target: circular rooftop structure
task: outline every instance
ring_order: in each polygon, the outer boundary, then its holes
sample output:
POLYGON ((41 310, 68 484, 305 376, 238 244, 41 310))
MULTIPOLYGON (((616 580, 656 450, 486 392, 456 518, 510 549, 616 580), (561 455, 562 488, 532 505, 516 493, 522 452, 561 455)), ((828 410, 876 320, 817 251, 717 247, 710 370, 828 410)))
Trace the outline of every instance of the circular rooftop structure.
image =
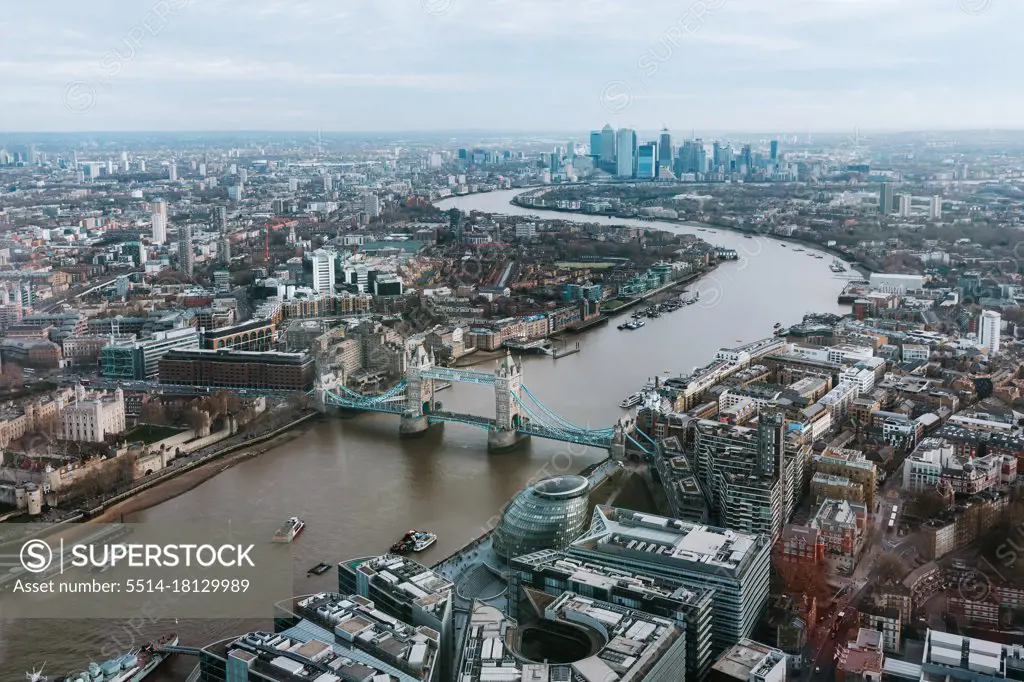
POLYGON ((537 495, 551 499, 570 498, 586 493, 589 488, 589 482, 587 478, 577 475, 568 475, 549 478, 538 482, 532 488, 537 495))
POLYGON ((544 479, 517 494, 505 509, 493 538, 493 548, 496 554, 506 559, 546 549, 563 549, 585 531, 587 520, 589 482, 587 478, 575 474, 544 479))

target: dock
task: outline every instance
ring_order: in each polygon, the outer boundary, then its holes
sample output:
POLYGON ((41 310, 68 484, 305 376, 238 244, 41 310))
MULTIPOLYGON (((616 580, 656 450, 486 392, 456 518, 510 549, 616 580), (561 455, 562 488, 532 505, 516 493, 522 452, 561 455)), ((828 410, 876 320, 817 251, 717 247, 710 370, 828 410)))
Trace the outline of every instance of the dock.
POLYGON ((581 352, 580 342, 576 342, 573 346, 568 346, 563 345, 560 347, 555 348, 552 354, 553 359, 557 359, 581 352))

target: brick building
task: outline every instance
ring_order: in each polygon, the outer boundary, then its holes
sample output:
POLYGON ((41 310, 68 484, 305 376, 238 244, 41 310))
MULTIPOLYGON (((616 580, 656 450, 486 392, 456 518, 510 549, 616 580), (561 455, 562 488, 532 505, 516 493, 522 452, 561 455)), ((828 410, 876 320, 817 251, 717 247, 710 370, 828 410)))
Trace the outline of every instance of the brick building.
POLYGON ((308 391, 312 389, 315 376, 314 360, 309 354, 300 353, 231 351, 223 350, 176 350, 167 352, 159 361, 159 381, 165 384, 245 389, 258 389, 278 391, 308 391))

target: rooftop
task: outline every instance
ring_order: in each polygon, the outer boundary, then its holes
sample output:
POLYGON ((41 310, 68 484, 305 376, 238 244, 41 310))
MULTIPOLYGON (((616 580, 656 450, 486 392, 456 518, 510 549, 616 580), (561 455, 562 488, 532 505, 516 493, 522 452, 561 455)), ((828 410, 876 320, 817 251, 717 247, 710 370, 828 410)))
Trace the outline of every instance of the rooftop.
POLYGON ((639 573, 586 562, 556 550, 541 550, 512 560, 512 567, 529 567, 536 570, 546 570, 558 574, 574 583, 588 585, 605 590, 616 587, 635 593, 642 598, 653 596, 674 600, 683 605, 696 604, 713 593, 713 589, 701 590, 693 590, 665 580, 651 577, 639 573))
POLYGON ((600 506, 595 509, 590 531, 570 546, 570 554, 574 548, 617 555, 642 561, 676 566, 681 569, 709 573, 724 573, 737 578, 769 541, 767 536, 750 534, 606 506, 600 506))
POLYGON ((622 679, 641 679, 680 637, 681 632, 670 620, 565 592, 546 606, 541 623, 556 623, 563 628, 587 634, 593 648, 573 661, 555 663, 530 661, 523 655, 510 652, 507 644, 520 644, 539 628, 523 628, 496 608, 477 601, 473 605, 458 679, 462 682, 562 682, 599 682, 622 679))
POLYGON ((441 611, 451 598, 454 586, 452 582, 422 565, 406 557, 387 554, 387 555, 347 562, 354 570, 364 575, 369 582, 403 600, 414 603, 426 611, 441 611))
POLYGON ((426 626, 417 627, 400 621, 387 615, 378 609, 373 601, 359 596, 345 596, 335 593, 321 593, 297 598, 289 606, 288 610, 335 634, 333 641, 345 648, 357 648, 373 655, 383 654, 382 658, 390 660, 407 672, 419 678, 428 679, 432 676, 431 670, 439 659, 440 633, 426 626))
POLYGON ((781 665, 782 675, 777 679, 785 679, 786 655, 781 651, 748 639, 743 639, 722 654, 711 669, 715 672, 745 682, 752 679, 767 679, 769 673, 781 665))
POLYGON ((550 498, 561 498, 574 497, 589 490, 589 480, 583 476, 573 475, 548 478, 536 483, 533 487, 534 492, 543 497, 550 498))
POLYGON ((250 663, 253 669, 268 679, 283 682, 342 682, 342 680, 371 679, 376 675, 388 675, 399 682, 420 682, 426 678, 411 675, 359 649, 348 649, 332 644, 334 636, 331 632, 307 621, 302 621, 297 625, 280 633, 252 632, 233 640, 225 640, 205 647, 205 651, 224 659, 239 659, 250 663))

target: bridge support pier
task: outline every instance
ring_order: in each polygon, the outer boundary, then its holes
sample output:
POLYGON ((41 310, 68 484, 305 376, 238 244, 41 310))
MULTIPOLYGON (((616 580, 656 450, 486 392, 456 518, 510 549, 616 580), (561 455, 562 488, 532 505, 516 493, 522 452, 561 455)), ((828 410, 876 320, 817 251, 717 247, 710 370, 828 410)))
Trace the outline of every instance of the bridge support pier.
POLYGON ((609 449, 610 458, 617 461, 625 461, 626 457, 626 433, 621 419, 615 426, 609 449))
POLYGON ((515 430, 491 429, 488 432, 488 451, 494 453, 506 452, 516 448, 522 441, 530 437, 519 433, 515 430))
POLYGON ((428 430, 430 425, 428 419, 425 415, 408 415, 404 414, 400 417, 399 434, 400 438, 418 438, 423 436, 428 430))

